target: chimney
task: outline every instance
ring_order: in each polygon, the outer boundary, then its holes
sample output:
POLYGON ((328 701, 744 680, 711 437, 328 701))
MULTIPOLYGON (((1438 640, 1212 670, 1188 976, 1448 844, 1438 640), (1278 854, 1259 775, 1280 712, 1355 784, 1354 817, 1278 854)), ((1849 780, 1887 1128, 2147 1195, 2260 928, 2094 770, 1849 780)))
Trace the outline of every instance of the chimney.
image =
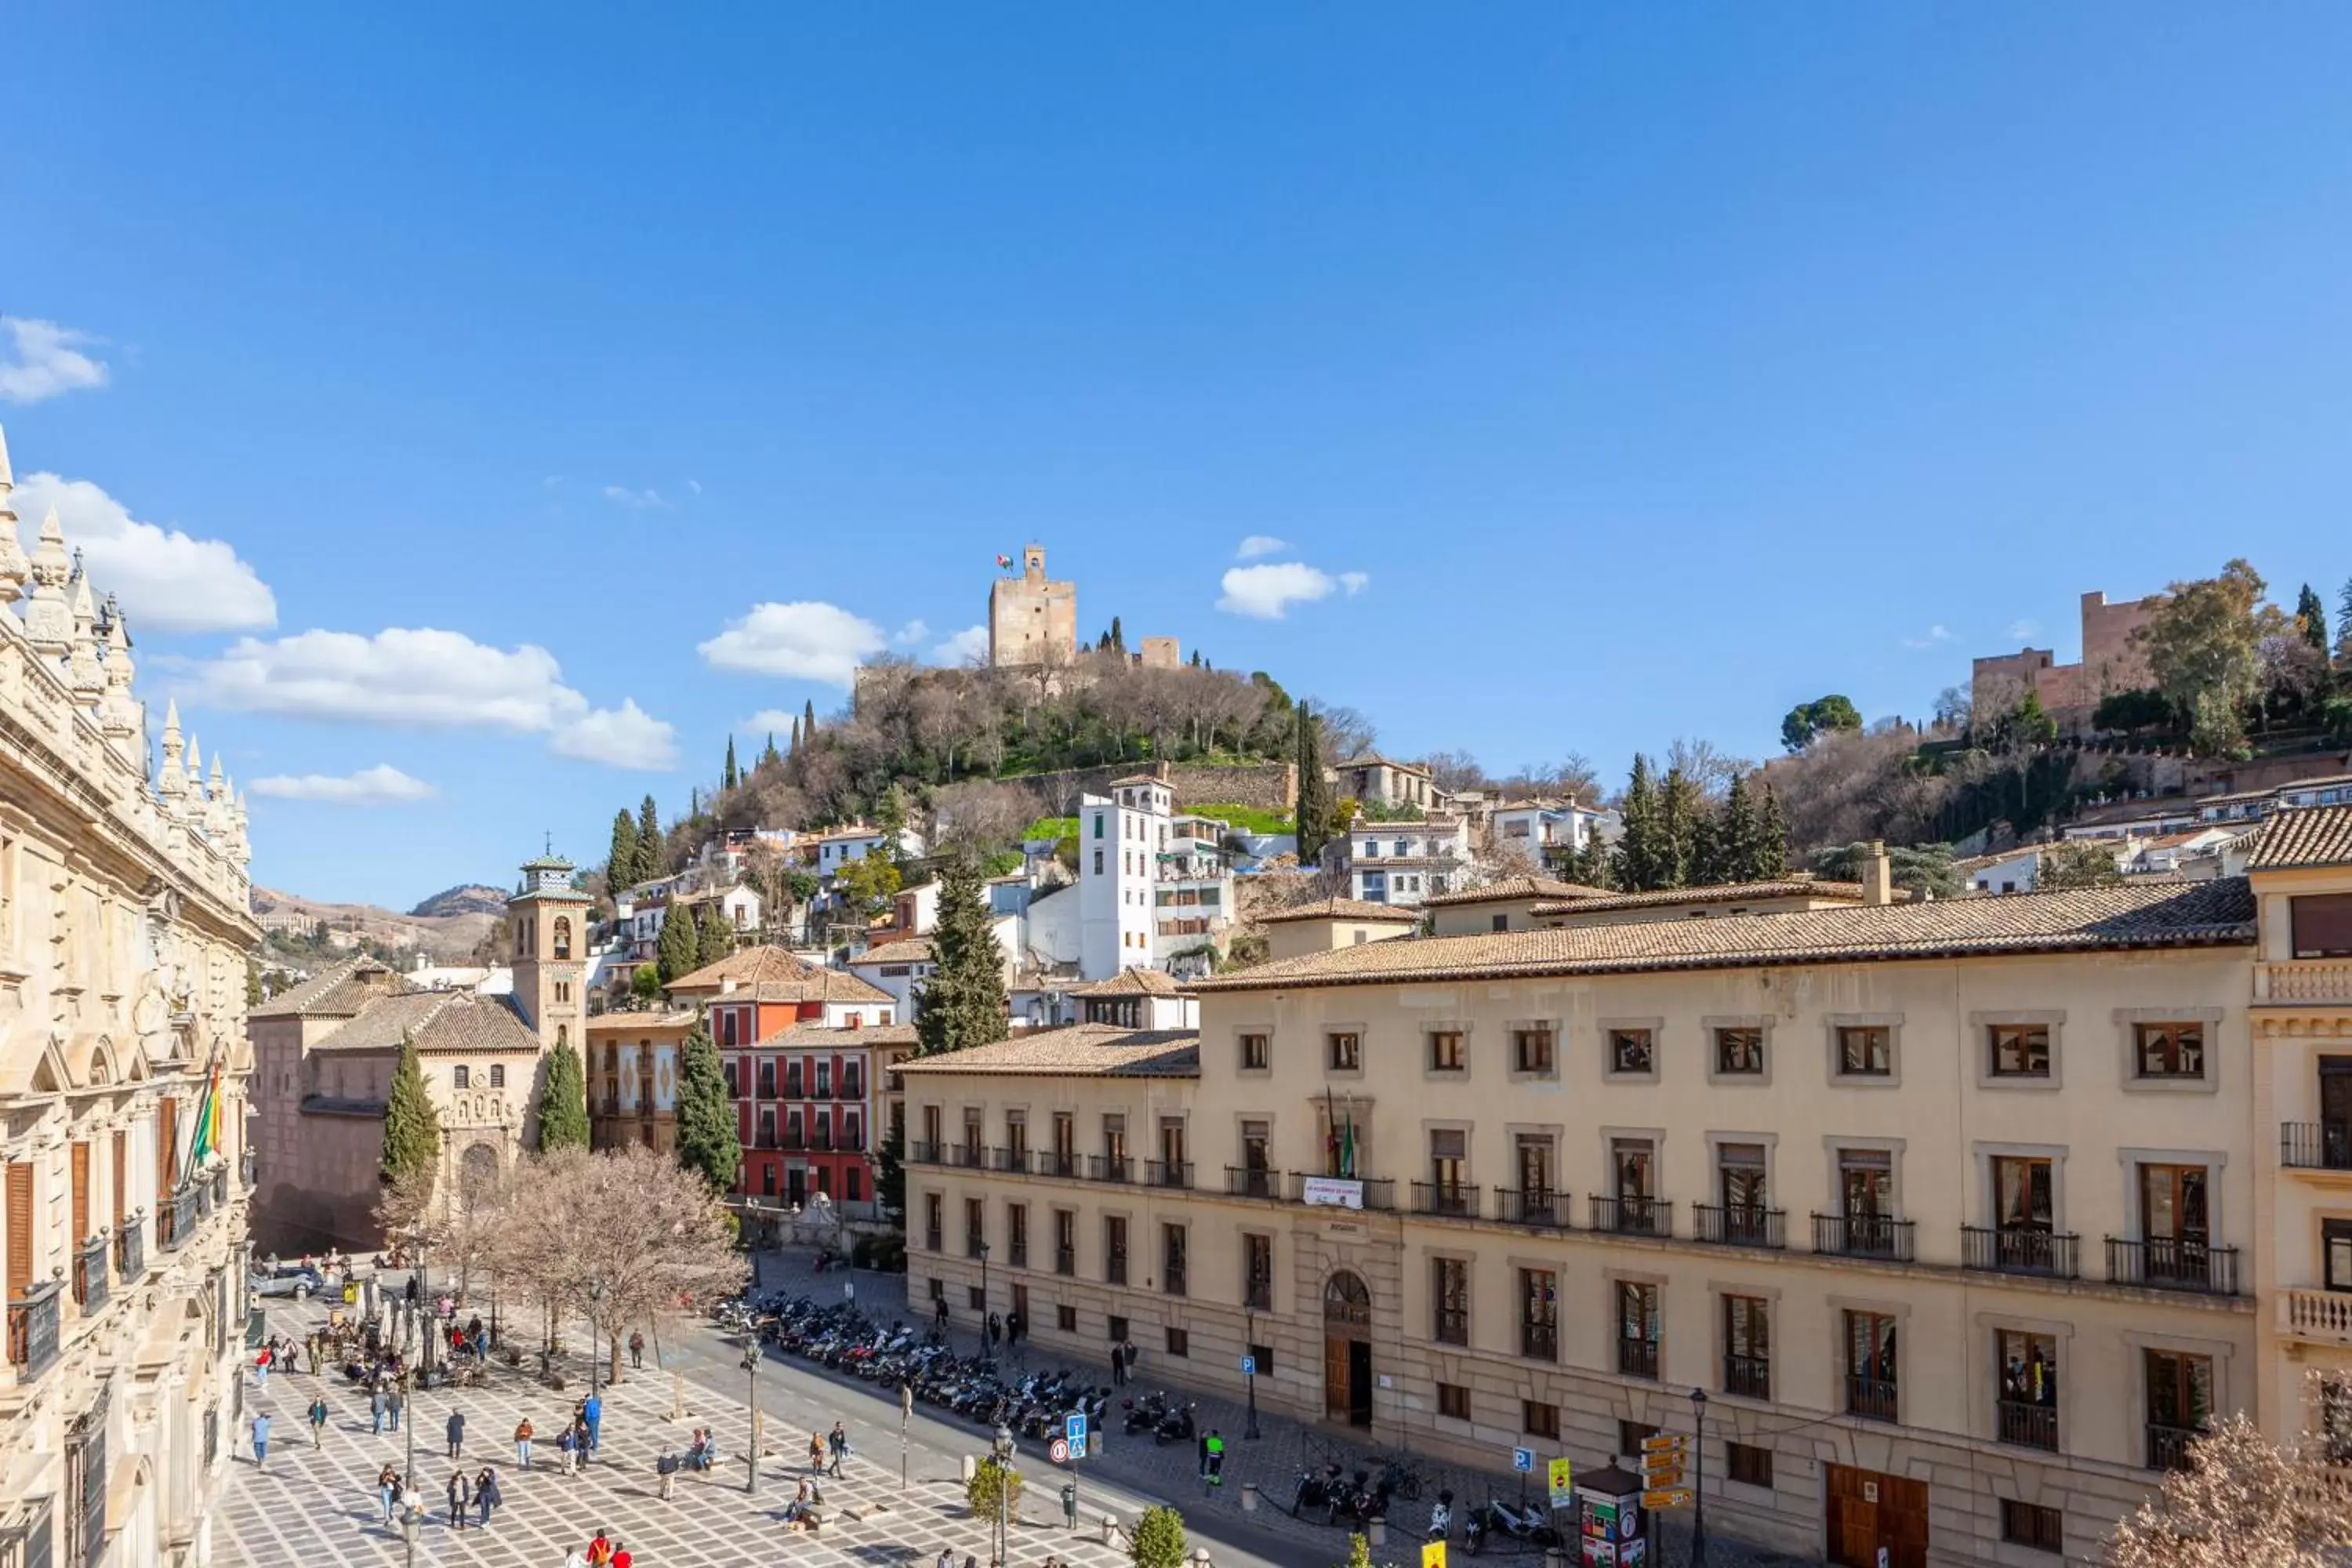
POLYGON ((1876 907, 1890 904, 1893 897, 1891 858, 1884 840, 1869 841, 1861 870, 1862 901, 1866 906, 1876 907))

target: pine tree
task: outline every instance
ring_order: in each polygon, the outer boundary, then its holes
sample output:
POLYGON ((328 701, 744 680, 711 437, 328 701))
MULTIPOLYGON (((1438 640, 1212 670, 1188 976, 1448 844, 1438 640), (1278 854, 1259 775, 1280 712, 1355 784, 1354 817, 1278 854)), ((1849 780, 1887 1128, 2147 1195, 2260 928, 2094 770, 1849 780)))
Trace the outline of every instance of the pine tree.
POLYGON ((1660 788, 1658 818, 1664 852, 1662 888, 1680 888, 1693 884, 1695 870, 1704 851, 1704 835, 1708 808, 1699 785, 1678 769, 1670 767, 1660 788))
POLYGON ((638 832, 639 847, 635 881, 645 881, 659 878, 667 872, 665 840, 661 829, 657 805, 652 795, 648 794, 643 799, 639 811, 638 832))
POLYGON ((442 1141, 440 1121, 413 1041, 404 1035, 402 1048, 386 1100, 380 1174, 387 1184, 409 1179, 429 1179, 439 1162, 442 1141))
POLYGON ((1764 789, 1758 837, 1748 873, 1752 880, 1771 880, 1785 877, 1789 870, 1788 858, 1790 838, 1789 826, 1776 795, 1768 784, 1764 789))
POLYGON ((2309 584, 2305 584, 2301 588, 2294 615, 2295 623, 2305 638, 2325 657, 2329 646, 2326 615, 2318 595, 2309 584))
POLYGON ((613 826, 607 865, 607 892, 616 899, 637 881, 640 853, 636 821, 625 808, 616 813, 613 826))
POLYGON ((933 940, 934 971, 924 985, 916 1019, 919 1054, 929 1055, 1005 1039, 1009 1032, 1002 953, 986 908, 979 867, 961 857, 943 869, 933 940))
POLYGON ((680 1047, 679 1080, 676 1110, 676 1156, 680 1165, 701 1175, 714 1194, 724 1194, 734 1185, 742 1157, 735 1110, 727 1090, 722 1066, 705 1016, 700 1016, 680 1047))
POLYGON ((716 902, 702 905, 698 923, 697 954, 698 966, 715 963, 733 952, 736 933, 716 902))
POLYGON ((673 904, 663 921, 656 942, 656 960, 664 985, 672 984, 699 967, 699 934, 690 910, 673 904))
POLYGON ((1621 808, 1622 829, 1615 852, 1616 884, 1630 891, 1654 890, 1666 886, 1671 861, 1659 818, 1661 803, 1646 755, 1636 753, 1621 808))
POLYGON ((1318 721, 1313 717, 1309 705, 1302 701, 1297 705, 1294 760, 1297 773, 1294 807, 1298 861, 1303 868, 1316 865, 1329 834, 1332 808, 1327 784, 1323 776, 1318 721))
POLYGON ((1733 778, 1717 821, 1714 839, 1717 853, 1706 869, 1706 881, 1715 884, 1736 883, 1757 879, 1756 867, 1761 859, 1762 817, 1744 775, 1733 778))
POLYGON ((738 788, 740 783, 734 742, 730 734, 728 740, 722 773, 723 788, 730 792, 738 788))
POLYGON ((540 1107, 539 1147, 543 1152, 567 1148, 587 1148, 591 1142, 583 1064, 579 1054, 569 1042, 559 1042, 549 1054, 547 1076, 540 1107))

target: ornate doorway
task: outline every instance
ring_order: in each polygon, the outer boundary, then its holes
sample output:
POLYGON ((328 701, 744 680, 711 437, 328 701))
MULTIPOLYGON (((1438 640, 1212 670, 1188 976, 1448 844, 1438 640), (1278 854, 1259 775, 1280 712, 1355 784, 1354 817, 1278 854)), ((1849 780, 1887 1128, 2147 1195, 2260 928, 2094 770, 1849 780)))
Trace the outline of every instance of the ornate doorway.
POLYGON ((1342 1269, 1330 1277, 1324 1290, 1326 1404, 1326 1418, 1362 1428, 1372 1425, 1371 1296, 1365 1283, 1355 1273, 1342 1269))

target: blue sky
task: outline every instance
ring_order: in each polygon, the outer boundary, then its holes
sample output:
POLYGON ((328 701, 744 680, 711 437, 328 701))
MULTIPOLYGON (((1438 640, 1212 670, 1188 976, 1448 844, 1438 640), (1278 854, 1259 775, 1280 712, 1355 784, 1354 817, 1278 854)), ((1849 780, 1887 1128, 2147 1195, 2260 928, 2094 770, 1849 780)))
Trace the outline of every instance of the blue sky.
POLYGON ((1499 769, 1582 751, 1611 774, 1680 733, 1761 754, 1791 702, 1842 689, 1871 714, 1923 712, 1975 653, 2050 642, 2070 657, 2077 593, 2140 594, 2245 554, 2283 591, 2345 578, 2352 100, 2341 89, 2352 11, 2336 6, 1267 6, 539 7, 100 7, 35 4, 13 10, 0 159, 0 407, 22 489, 79 519, 100 588, 122 583, 151 698, 169 691, 242 782, 295 781, 252 803, 258 880, 402 906, 451 881, 506 878, 547 831, 583 861, 600 854, 612 811, 650 789, 675 809, 752 714, 844 700, 826 679, 878 637, 927 657, 980 620, 994 555, 1037 538, 1078 585, 1081 627, 1161 633, 1377 719, 1386 750, 1465 749, 1499 769), (1223 583, 1239 565, 1283 565, 1320 597, 1273 605, 1223 583))

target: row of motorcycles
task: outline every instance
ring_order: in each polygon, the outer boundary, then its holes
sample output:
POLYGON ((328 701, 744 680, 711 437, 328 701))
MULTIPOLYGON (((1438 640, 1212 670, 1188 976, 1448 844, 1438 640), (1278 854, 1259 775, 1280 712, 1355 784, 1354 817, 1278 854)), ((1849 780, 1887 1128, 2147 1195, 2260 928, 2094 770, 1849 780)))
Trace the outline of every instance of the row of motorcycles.
MULTIPOLYGON (((1295 1518, 1310 1519, 1318 1514, 1323 1524, 1358 1529, 1375 1520, 1387 1521, 1394 1500, 1418 1500, 1421 1489, 1418 1474, 1391 1458, 1376 1477, 1368 1468, 1347 1474, 1336 1461, 1301 1472, 1288 1510, 1295 1518)), ((1520 1508, 1492 1498, 1466 1511, 1462 1523, 1466 1552, 1475 1556, 1490 1544, 1507 1543, 1531 1550, 1545 1550, 1563 1545, 1563 1537, 1543 1509, 1532 1504, 1520 1508)), ((1454 1492, 1442 1489, 1428 1516, 1423 1538, 1433 1542, 1449 1539, 1454 1527, 1454 1492)))

